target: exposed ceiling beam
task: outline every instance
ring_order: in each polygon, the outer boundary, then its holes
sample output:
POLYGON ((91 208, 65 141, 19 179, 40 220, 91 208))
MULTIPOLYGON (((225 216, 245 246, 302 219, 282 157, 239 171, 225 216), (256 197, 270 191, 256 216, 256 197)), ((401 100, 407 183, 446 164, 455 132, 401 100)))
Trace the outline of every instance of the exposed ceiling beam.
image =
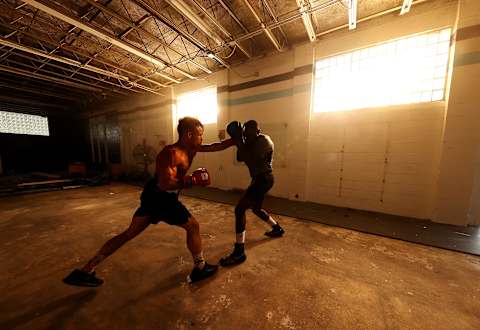
POLYGON ((412 1, 414 0, 404 0, 402 6, 401 10, 400 15, 403 15, 409 12, 412 5, 412 1))
MULTIPOLYGON (((402 9, 402 6, 397 6, 392 8, 391 8, 362 18, 357 20, 357 23, 361 23, 367 21, 386 15, 396 12, 402 9)), ((348 24, 344 24, 334 28, 323 31, 317 34, 317 38, 321 36, 329 34, 345 28, 348 28, 349 26, 348 24)), ((432 0, 414 0, 411 5, 417 5, 432 0)))
POLYGON ((240 26, 245 33, 249 33, 248 29, 246 28, 235 14, 231 9, 226 2, 222 0, 218 0, 218 1, 224 9, 228 12, 232 19, 234 19, 236 23, 240 26))
POLYGON ((170 29, 178 34, 182 37, 200 50, 209 55, 208 57, 215 60, 224 66, 224 67, 228 68, 231 66, 209 49, 199 41, 189 34, 179 29, 173 24, 167 20, 164 16, 147 1, 145 0, 129 0, 136 4, 141 8, 153 16, 165 25, 170 29))
MULTIPOLYGON (((65 43, 71 46, 77 39, 85 31, 78 29, 74 26, 71 26, 67 31, 62 37, 59 42, 60 45, 65 43), (66 42, 69 37, 71 37, 70 41, 66 42)), ((81 19, 87 18, 89 14, 93 12, 96 8, 90 6, 80 18, 81 19)), ((91 22, 96 19, 101 12, 97 10, 98 11, 89 17, 87 22, 91 22)), ((53 54, 60 50, 60 46, 58 46, 53 49, 49 51, 49 54, 53 54)), ((50 59, 46 58, 43 64, 38 68, 40 69, 50 61, 50 59)), ((5 37, 6 40, 10 37, 5 37)), ((18 8, 15 8, 17 11, 18 12, 18 8)), ((109 3, 112 0, 108 0, 109 3)), ((27 3, 22 3, 25 5, 27 3)))
POLYGON ((35 89, 24 86, 14 86, 12 82, 10 82, 7 84, 0 82, 0 88, 3 88, 22 92, 23 93, 28 93, 51 97, 68 100, 74 101, 78 101, 78 96, 73 96, 64 94, 59 92, 57 93, 39 88, 35 89))
POLYGON ((104 75, 113 78, 129 81, 128 77, 105 70, 94 66, 88 65, 83 65, 81 62, 74 60, 61 56, 53 54, 49 54, 48 52, 23 45, 10 41, 0 37, 0 45, 6 46, 32 54, 53 60, 66 64, 82 68, 86 70, 104 75))
MULTIPOLYGON (((266 26, 267 29, 273 29, 279 26, 291 23, 301 18, 302 14, 298 12, 289 17, 284 18, 280 20, 276 23, 272 23, 266 26)), ((357 24, 366 21, 385 15, 401 10, 402 6, 397 6, 374 14, 357 20, 357 24)), ((312 7, 306 12, 310 14, 325 9, 334 5, 337 5, 339 0, 331 0, 318 4, 312 4, 312 7)), ((260 28, 256 30, 235 38, 234 41, 237 42, 250 39, 265 32, 263 28, 260 28)), ((316 34, 317 38, 324 35, 349 27, 349 24, 344 24, 334 28, 323 31, 316 34)), ((433 0, 413 0, 412 5, 415 5, 427 2, 433 0)))
MULTIPOLYGON (((97 57, 98 53, 91 55, 66 44, 57 44, 50 40, 39 36, 38 30, 30 29, 34 34, 20 30, 14 30, 21 34, 25 35, 34 40, 38 42, 42 42, 53 47, 57 47, 75 55, 75 56, 79 56, 89 58, 88 62, 91 60, 95 60, 95 61, 113 69, 138 78, 134 81, 137 82, 143 80, 147 81, 152 84, 162 87, 166 87, 166 85, 160 83, 145 76, 143 76, 123 68, 114 64, 101 59, 97 57)), ((17 29, 16 27, 0 23, 0 27, 1 26, 11 29, 17 29)))
POLYGON ((28 105, 33 105, 37 106, 42 107, 52 108, 67 109, 72 107, 72 104, 68 105, 64 104, 50 103, 33 100, 24 98, 25 97, 18 97, 7 95, 0 95, 0 100, 3 101, 28 105))
MULTIPOLYGON (((166 43, 155 35, 149 31, 141 27, 142 22, 131 22, 130 20, 119 14, 115 11, 99 3, 95 0, 86 0, 87 2, 101 11, 108 14, 112 16, 124 24, 128 25, 130 27, 121 34, 121 39, 132 31, 138 31, 143 33, 162 45, 163 47, 167 48, 171 51, 174 52, 180 56, 188 58, 187 62, 201 69, 203 71, 207 73, 212 73, 212 71, 200 64, 191 59, 166 43)), ((177 67, 172 64, 170 64, 174 70, 183 75, 191 79, 198 79, 190 74, 177 67)), ((150 19, 152 17, 149 13, 146 18, 150 19)))
POLYGON ((304 26, 306 30, 308 36, 310 40, 310 42, 314 42, 316 40, 316 36, 312 20, 311 19, 310 13, 308 12, 311 7, 310 1, 308 0, 296 0, 297 4, 299 7, 299 11, 301 14, 304 26))
MULTIPOLYGON (((71 25, 73 25, 93 35, 114 45, 139 57, 155 65, 157 65, 163 68, 168 67, 168 64, 159 58, 152 55, 118 38, 112 34, 98 28, 87 22, 82 22, 72 15, 63 11, 62 9, 52 7, 53 4, 44 0, 22 0, 30 6, 40 10, 46 13, 71 25)), ((180 83, 180 81, 165 74, 157 71, 156 73, 168 80, 176 83, 180 83)))
MULTIPOLYGON (((51 76, 56 76, 60 78, 69 81, 75 81, 81 84, 85 84, 101 88, 106 92, 110 92, 124 95, 128 95, 128 93, 122 90, 122 86, 109 80, 104 77, 89 75, 83 72, 78 72, 78 74, 89 79, 97 81, 103 84, 107 84, 118 88, 113 88, 105 86, 101 86, 97 83, 91 82, 74 77, 73 78, 73 74, 77 72, 73 69, 69 67, 64 67, 59 65, 52 62, 47 63, 48 66, 61 70, 64 73, 60 73, 56 71, 46 69, 41 67, 44 61, 36 57, 31 57, 19 52, 12 53, 16 56, 27 60, 30 64, 25 63, 27 62, 20 62, 13 59, 8 59, 5 61, 9 64, 14 64, 34 70, 33 73, 40 72, 44 72, 51 76), (34 65, 34 63, 40 63, 39 66, 34 65), (69 75, 67 72, 73 73, 69 75)), ((134 92, 140 92, 132 88, 127 89, 134 92)))
MULTIPOLYGON (((265 28, 269 30, 288 24, 302 18, 302 14, 298 10, 297 13, 273 23, 270 24, 264 27, 266 28, 261 27, 254 31, 248 33, 236 38, 237 39, 233 40, 237 42, 250 39, 260 34, 264 33, 265 28)), ((310 14, 329 7, 333 6, 337 4, 339 0, 330 0, 316 5, 312 5, 312 6, 306 13, 310 14)), ((422 0, 427 1, 429 0, 422 0)))
POLYGON ((263 23, 261 19, 252 6, 249 1, 250 0, 242 0, 260 25, 263 31, 267 36, 278 51, 281 51, 281 47, 280 45, 271 31, 271 30, 266 27, 265 23, 263 23))
MULTIPOLYGON (((168 86, 148 77, 152 74, 151 69, 142 65, 142 67, 148 69, 148 73, 141 75, 126 69, 124 67, 98 57, 101 53, 107 49, 110 49, 113 45, 111 44, 105 49, 92 55, 86 52, 73 47, 72 44, 80 35, 84 31, 79 29, 79 30, 70 42, 66 42, 68 36, 72 36, 76 28, 75 26, 71 27, 68 31, 66 35, 65 34, 59 42, 41 37, 43 31, 38 31, 31 27, 33 20, 39 20, 47 24, 52 24, 41 17, 31 17, 27 14, 17 11, 16 11, 20 16, 13 21, 20 21, 23 17, 31 21, 29 22, 24 20, 24 24, 20 27, 17 27, 11 22, 7 25, 1 22, 0 25, 8 29, 13 29, 13 32, 3 37, 6 39, 10 37, 16 33, 21 35, 23 34, 28 36, 33 40, 39 42, 41 41, 54 47, 54 49, 48 53, 55 53, 57 50, 62 49, 67 51, 77 57, 79 56, 88 58, 88 60, 82 64, 88 64, 93 60, 110 68, 116 71, 120 71, 131 76, 137 77, 136 82, 144 80, 150 83, 150 84, 162 87, 168 86), (25 32, 27 28, 29 32, 25 32)), ((123 32, 120 37, 128 34, 128 30, 123 32)), ((81 18, 85 18, 87 14, 83 14, 81 18)), ((57 29, 59 28, 53 25, 52 26, 57 29)), ((92 17, 96 17, 95 13, 92 17)), ((87 13, 92 11, 90 9, 87 13)), ((137 23, 140 24, 141 20, 137 23)), ((107 1, 108 4, 111 1, 107 1)), ((102 11, 98 11, 99 14, 102 11)))
POLYGON ((192 0, 192 1, 197 8, 217 27, 228 39, 228 40, 231 44, 236 46, 242 52, 248 57, 251 58, 252 56, 248 50, 247 50, 239 43, 232 41, 234 39, 231 33, 214 17, 196 0, 192 0))
MULTIPOLYGON (((262 2, 265 7, 272 18, 274 22, 278 22, 278 19, 276 14, 275 13, 268 0, 262 0, 262 2)), ((278 27, 278 28, 285 40, 286 43, 288 39, 286 35, 281 26, 278 27)))
POLYGON ((0 44, 19 50, 66 64, 74 66, 78 68, 93 72, 124 81, 131 86, 127 86, 120 84, 115 84, 115 86, 129 90, 130 90, 132 86, 155 94, 163 95, 150 88, 147 87, 130 80, 129 77, 121 75, 86 64, 82 64, 81 62, 57 55, 47 53, 46 51, 40 50, 27 46, 16 43, 10 41, 0 37, 0 44))
POLYGON ((181 0, 165 0, 166 4, 167 3, 183 16, 206 35, 215 41, 219 45, 224 43, 221 37, 202 20, 202 18, 197 15, 191 8, 188 4, 181 0))
POLYGON ((101 93, 102 89, 70 81, 63 79, 52 77, 37 73, 30 72, 30 71, 17 68, 10 67, 0 64, 0 71, 8 72, 19 75, 42 80, 52 82, 59 84, 77 88, 85 90, 92 92, 101 93))

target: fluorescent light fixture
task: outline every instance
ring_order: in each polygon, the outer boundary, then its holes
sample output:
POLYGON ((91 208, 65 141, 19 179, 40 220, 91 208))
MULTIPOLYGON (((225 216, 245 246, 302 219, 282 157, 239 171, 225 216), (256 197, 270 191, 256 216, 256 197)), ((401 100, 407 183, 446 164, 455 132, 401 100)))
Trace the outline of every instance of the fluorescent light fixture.
POLYGON ((357 0, 348 0, 349 21, 349 29, 352 30, 356 28, 357 14, 357 0))
POLYGON ((0 111, 0 133, 18 134, 35 135, 49 136, 48 118, 43 116, 34 115, 4 111, 0 111))
POLYGON ((400 15, 403 15, 409 12, 412 4, 413 0, 404 0, 403 3, 401 10, 400 15))
POLYGON ((316 36, 312 21, 311 20, 310 14, 308 12, 311 6, 309 0, 297 0, 297 5, 300 7, 299 10, 302 16, 303 23, 310 40, 312 42, 316 40, 316 36))

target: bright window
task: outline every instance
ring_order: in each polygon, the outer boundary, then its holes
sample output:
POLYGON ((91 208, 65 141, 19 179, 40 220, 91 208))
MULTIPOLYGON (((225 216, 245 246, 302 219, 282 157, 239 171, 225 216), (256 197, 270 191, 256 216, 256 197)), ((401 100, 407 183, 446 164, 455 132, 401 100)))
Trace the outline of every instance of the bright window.
POLYGON ((177 119, 187 116, 194 117, 200 120, 204 124, 217 123, 217 113, 218 109, 217 100, 217 94, 216 87, 210 87, 182 94, 177 97, 176 108, 176 115, 177 119))
POLYGON ((22 134, 35 135, 49 136, 49 132, 48 121, 47 117, 35 115, 26 114, 11 112, 4 111, 0 111, 0 133, 22 134))
POLYGON ((315 73, 314 112, 326 112, 404 104, 436 101, 444 99, 450 43, 450 28, 400 39, 344 54, 323 59, 316 62, 315 73))

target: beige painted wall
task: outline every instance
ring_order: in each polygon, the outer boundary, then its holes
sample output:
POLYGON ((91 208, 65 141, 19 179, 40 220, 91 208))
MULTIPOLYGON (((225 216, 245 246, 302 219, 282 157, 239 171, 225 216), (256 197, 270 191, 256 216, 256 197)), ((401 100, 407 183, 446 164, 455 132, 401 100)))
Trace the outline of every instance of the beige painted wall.
MULTIPOLYGON (((309 143, 307 199, 319 203, 363 209, 420 218, 432 218, 441 147, 445 107, 445 102, 438 102, 349 111, 344 112, 312 114, 309 143)), ((457 8, 457 1, 441 1, 426 6, 414 7, 409 14, 399 17, 391 16, 359 25, 354 33, 338 33, 325 38, 315 47, 315 54, 318 59, 387 41, 401 37, 444 27, 452 27, 455 23, 457 8)), ((344 97, 348 97, 347 90, 344 97)))
MULTIPOLYGON (((291 79, 235 91, 223 91, 218 94, 218 123, 205 126, 205 143, 217 141, 218 130, 224 128, 229 121, 255 119, 267 128, 286 124, 285 167, 275 166, 276 183, 271 192, 275 196, 375 211, 459 224, 478 222, 480 210, 480 150, 476 132, 480 132, 475 87, 470 66, 454 66, 450 100, 423 104, 378 108, 336 113, 311 114, 311 93, 313 77, 312 72, 293 74, 291 79), (460 177, 470 184, 458 190, 459 202, 450 204, 448 194, 453 170, 449 165, 459 153, 463 155, 462 161, 468 168, 468 174, 460 177), (466 150, 461 141, 445 137, 467 129, 472 133, 460 136, 471 142, 466 150), (458 214, 465 214, 459 221, 458 214)), ((355 31, 341 31, 322 37, 314 46, 307 44, 213 74, 204 80, 189 82, 170 88, 166 97, 137 97, 108 108, 119 112, 121 121, 123 161, 126 168, 132 167, 131 148, 145 137, 155 148, 160 148, 162 140, 170 143, 176 139, 172 111, 176 96, 184 92, 211 86, 223 87, 236 85, 291 72, 314 63, 314 59, 333 55, 400 37, 455 25, 457 17, 458 0, 440 0, 413 7, 411 12, 403 17, 393 14, 360 24, 355 31)), ((234 163, 234 148, 217 153, 199 154, 191 167, 206 166, 213 176, 213 186, 225 189, 245 188, 249 182, 247 167, 234 163)), ((460 0, 465 3, 459 10, 473 13, 459 21, 477 25, 475 0, 460 0)), ((457 45, 454 55, 480 50, 478 39, 464 41, 464 46, 457 45)), ((472 65, 480 71, 478 63, 472 65)))
POLYGON ((445 118, 445 127, 443 140, 437 192, 433 217, 434 221, 464 225, 480 223, 480 167, 479 163, 480 133, 480 101, 479 97, 480 75, 480 36, 476 31, 480 30, 480 1, 468 0, 460 0, 458 9, 457 28, 454 56, 454 63, 447 110, 445 118))

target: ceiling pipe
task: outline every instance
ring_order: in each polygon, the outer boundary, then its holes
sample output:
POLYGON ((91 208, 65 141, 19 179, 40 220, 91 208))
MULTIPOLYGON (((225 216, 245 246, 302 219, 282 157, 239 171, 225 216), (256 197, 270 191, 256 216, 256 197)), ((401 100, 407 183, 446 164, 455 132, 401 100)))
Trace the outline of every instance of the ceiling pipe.
POLYGON ((101 74, 109 77, 123 80, 128 82, 129 78, 125 76, 111 72, 107 70, 102 69, 89 65, 83 65, 81 62, 74 60, 61 56, 47 53, 47 52, 23 45, 10 41, 0 37, 0 44, 3 45, 32 54, 53 60, 66 64, 85 69, 85 70, 101 74))
POLYGON ((18 68, 14 68, 3 65, 0 64, 0 71, 7 72, 19 75, 51 82, 81 89, 93 92, 101 93, 102 89, 66 80, 48 76, 41 74, 32 72, 18 68))

